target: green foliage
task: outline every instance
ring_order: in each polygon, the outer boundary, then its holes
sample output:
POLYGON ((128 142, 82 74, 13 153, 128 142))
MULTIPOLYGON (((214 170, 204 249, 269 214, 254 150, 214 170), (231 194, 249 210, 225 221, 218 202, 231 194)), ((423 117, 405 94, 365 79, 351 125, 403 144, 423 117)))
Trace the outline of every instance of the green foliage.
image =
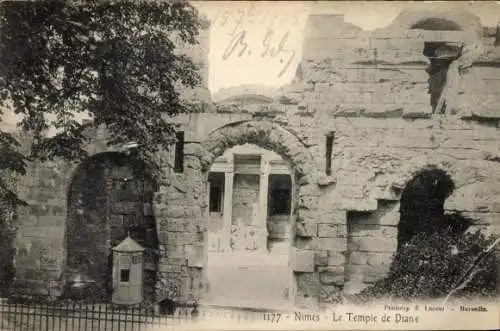
POLYGON ((180 299, 181 291, 181 287, 180 280, 176 279, 166 279, 161 276, 163 275, 158 275, 157 279, 160 281, 156 283, 156 301, 162 301, 166 299, 175 302, 180 299))
MULTIPOLYGON (((452 229, 448 228, 431 234, 420 233, 403 246, 395 256, 387 277, 350 299, 354 301, 365 301, 387 297, 395 299, 415 300, 443 298, 453 289, 458 286, 475 259, 481 252, 494 242, 495 238, 491 236, 487 237, 479 231, 458 235, 452 229)), ((457 298, 497 297, 498 273, 494 253, 485 256, 474 268, 474 275, 463 289, 459 290, 456 294, 457 298)))
POLYGON ((26 160, 62 158, 74 160, 87 157, 84 147, 87 138, 84 132, 88 126, 79 123, 77 115, 88 114, 94 127, 105 125, 111 134, 111 144, 121 144, 131 140, 141 144, 140 153, 153 167, 151 155, 161 147, 168 146, 173 140, 173 126, 165 121, 161 114, 173 115, 190 111, 189 106, 182 102, 178 92, 180 88, 196 86, 200 80, 198 69, 188 57, 176 51, 177 44, 194 44, 201 25, 196 9, 186 2, 142 1, 129 0, 119 1, 72 1, 56 0, 30 2, 4 1, 0 5, 0 108, 10 108, 21 117, 19 126, 33 138, 33 143, 28 153, 21 153, 15 137, 0 130, 0 168, 23 173, 26 160), (50 127, 58 130, 56 136, 48 137, 44 134, 50 127))

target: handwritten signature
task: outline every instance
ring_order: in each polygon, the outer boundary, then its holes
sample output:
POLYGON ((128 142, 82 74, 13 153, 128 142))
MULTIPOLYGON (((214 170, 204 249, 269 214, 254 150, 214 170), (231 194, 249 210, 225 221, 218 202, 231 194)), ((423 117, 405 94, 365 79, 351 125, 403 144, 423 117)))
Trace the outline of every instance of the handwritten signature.
MULTIPOLYGON (((289 49, 286 45, 290 34, 290 30, 284 33, 279 40, 277 45, 274 38, 275 34, 274 30, 269 29, 262 41, 263 50, 260 55, 263 58, 275 58, 279 57, 279 62, 284 65, 278 75, 279 78, 285 73, 291 64, 295 57, 296 53, 295 49, 289 49)), ((222 56, 223 60, 228 60, 237 50, 237 57, 243 57, 244 55, 251 56, 252 51, 246 39, 248 33, 245 29, 239 32, 234 34, 227 46, 222 56)))

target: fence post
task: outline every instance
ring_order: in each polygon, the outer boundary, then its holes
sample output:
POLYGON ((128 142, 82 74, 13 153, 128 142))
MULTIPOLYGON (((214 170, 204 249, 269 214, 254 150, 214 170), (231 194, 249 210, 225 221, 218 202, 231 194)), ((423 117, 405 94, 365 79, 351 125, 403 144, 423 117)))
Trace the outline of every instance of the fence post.
POLYGON ((98 329, 97 327, 98 331, 101 327, 101 323, 102 313, 101 315, 102 310, 102 306, 103 305, 99 304, 98 320, 98 329))
POLYGON ((63 304, 59 303, 58 308, 58 327, 59 325, 58 331, 61 331, 62 325, 63 312, 62 305, 63 304))
POLYGON ((65 325, 64 331, 66 331, 68 327, 68 311, 67 306, 68 308, 68 303, 65 303, 64 306, 62 304, 61 309, 64 309, 65 313, 64 325, 65 325))
POLYGON ((95 301, 92 301, 91 318, 90 320, 91 324, 91 331, 95 330, 94 329, 94 322, 95 306, 95 301))
POLYGON ((108 316, 108 303, 105 303, 104 308, 105 310, 104 315, 104 319, 105 325, 104 330, 107 330, 107 326, 108 322, 107 318, 108 316))
MULTIPOLYGON (((11 319, 12 309, 11 305, 8 305, 8 315, 7 315, 10 320, 10 317, 11 319)), ((14 331, 16 330, 16 323, 12 323, 14 324, 14 331)))
POLYGON ((85 303, 85 307, 84 322, 84 330, 87 331, 87 327, 88 313, 88 305, 89 304, 85 303))

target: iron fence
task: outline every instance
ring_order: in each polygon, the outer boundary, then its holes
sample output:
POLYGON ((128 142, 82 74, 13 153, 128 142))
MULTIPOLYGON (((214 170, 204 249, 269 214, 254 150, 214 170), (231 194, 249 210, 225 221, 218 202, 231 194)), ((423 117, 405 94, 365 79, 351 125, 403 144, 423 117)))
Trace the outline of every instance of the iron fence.
POLYGON ((144 331, 154 329, 171 329, 167 326, 173 327, 193 321, 195 314, 194 307, 181 307, 176 309, 174 314, 168 315, 162 314, 151 307, 140 306, 130 307, 121 307, 106 303, 81 303, 77 302, 65 303, 58 302, 48 303, 28 303, 10 302, 4 299, 0 299, 0 331, 73 331, 144 331))

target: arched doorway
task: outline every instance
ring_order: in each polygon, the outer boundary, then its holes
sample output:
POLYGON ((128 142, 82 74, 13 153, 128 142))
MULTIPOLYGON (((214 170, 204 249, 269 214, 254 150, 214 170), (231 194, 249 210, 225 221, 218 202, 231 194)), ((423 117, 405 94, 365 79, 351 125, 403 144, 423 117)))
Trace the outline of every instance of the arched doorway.
POLYGON ((144 164, 132 156, 119 153, 102 153, 89 158, 77 168, 68 191, 68 210, 66 234, 66 265, 65 276, 68 287, 64 295, 79 299, 108 300, 111 293, 111 249, 129 235, 145 248, 144 296, 147 301, 153 299, 156 275, 158 240, 156 234, 156 228, 151 204, 156 185, 145 169, 144 164), (74 291, 75 283, 79 284, 80 290, 74 291))
POLYGON ((398 250, 416 235, 420 233, 424 233, 429 235, 439 230, 448 228, 458 234, 463 233, 472 224, 470 219, 455 213, 445 213, 445 201, 453 192, 455 188, 455 184, 450 176, 443 170, 436 168, 432 169, 425 169, 417 173, 406 185, 401 195, 400 206, 400 217, 397 229, 398 231, 398 250))
POLYGON ((262 308, 266 307, 287 306, 292 302, 295 291, 295 279, 290 267, 290 253, 293 246, 295 221, 294 212, 295 200, 297 196, 294 170, 275 152, 248 144, 231 147, 212 163, 207 176, 208 226, 208 246, 206 272, 206 290, 202 298, 205 304, 262 308))
MULTIPOLYGON (((233 147, 246 144, 251 144, 278 154, 287 165, 293 174, 292 181, 293 195, 291 209, 292 217, 291 222, 295 223, 290 227, 295 231, 291 234, 289 247, 292 254, 296 252, 296 243, 299 232, 294 229, 301 229, 300 236, 306 240, 317 234, 307 232, 308 227, 315 224, 320 214, 319 209, 318 198, 321 194, 319 184, 322 177, 310 152, 301 139, 292 132, 271 121, 260 119, 231 123, 212 131, 200 145, 200 158, 202 177, 207 184, 197 192, 197 196, 205 196, 207 199, 202 210, 205 233, 205 261, 202 272, 204 285, 201 299, 202 303, 209 298, 208 293, 210 289, 207 270, 208 266, 208 248, 209 192, 208 179, 211 167, 220 156, 233 147)), ((308 274, 294 273, 294 263, 290 263, 289 273, 288 300, 283 296, 279 296, 279 303, 274 303, 273 301, 259 295, 253 295, 259 306, 263 304, 284 307, 288 304, 294 305, 299 294, 296 288, 301 279, 306 283, 308 274)), ((247 281, 248 277, 243 278, 239 277, 239 281, 247 281)), ((268 270, 272 270, 273 266, 269 266, 268 270)), ((233 187, 226 184, 225 188, 233 187)), ((232 307, 236 303, 231 303, 232 307)))

